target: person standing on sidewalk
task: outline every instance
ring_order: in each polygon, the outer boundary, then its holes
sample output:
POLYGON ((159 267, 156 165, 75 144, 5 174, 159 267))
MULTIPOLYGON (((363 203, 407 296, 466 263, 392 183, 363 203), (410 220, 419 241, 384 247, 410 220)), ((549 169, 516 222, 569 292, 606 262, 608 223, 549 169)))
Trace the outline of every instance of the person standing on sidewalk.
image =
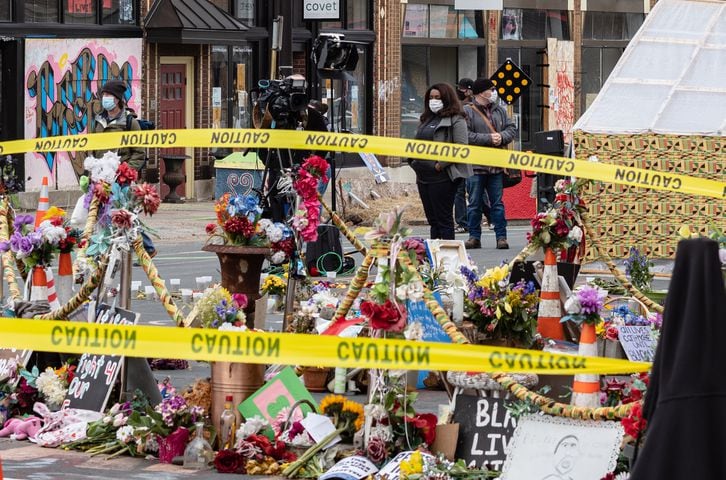
MULTIPOLYGON (((467 179, 469 239, 464 243, 467 249, 481 249, 481 223, 485 199, 484 194, 489 198, 491 221, 494 225, 497 249, 508 249, 505 209, 503 202, 503 169, 498 167, 474 166, 474 175, 467 179)), ((498 104, 498 96, 493 82, 487 78, 478 78, 473 85, 474 102, 464 107, 467 119, 469 144, 488 147, 503 148, 514 140, 517 132, 516 125, 507 115, 506 110, 498 104)))
MULTIPOLYGON (((467 212, 466 187, 466 181, 462 181, 457 188, 454 203, 454 216, 456 224, 455 233, 464 233, 468 232, 467 212)), ((464 106, 472 101, 472 89, 474 81, 465 77, 460 79, 457 85, 457 96, 464 106)))
MULTIPOLYGON (((417 185, 427 220, 430 226, 430 239, 455 239, 453 212, 455 194, 460 183, 474 173, 470 165, 438 161, 410 159, 409 163, 415 172, 417 185)), ((453 87, 445 83, 440 83, 429 87, 424 96, 424 109, 416 134, 415 139, 452 143, 467 144, 467 127, 462 106, 453 87)))

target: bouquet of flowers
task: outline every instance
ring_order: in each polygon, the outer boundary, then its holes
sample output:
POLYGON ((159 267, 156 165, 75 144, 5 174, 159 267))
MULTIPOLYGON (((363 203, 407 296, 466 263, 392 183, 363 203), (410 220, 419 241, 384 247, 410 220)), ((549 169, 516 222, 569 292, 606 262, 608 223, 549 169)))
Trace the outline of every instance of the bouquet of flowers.
POLYGON ((327 182, 327 176, 328 162, 320 156, 314 155, 307 158, 298 171, 295 179, 293 183, 293 187, 301 199, 298 209, 296 211, 292 221, 293 228, 298 232, 303 240, 307 242, 317 240, 317 228, 320 223, 321 206, 318 195, 318 185, 327 182))
POLYGON ((527 347, 532 345, 536 333, 538 298, 537 291, 533 282, 520 281, 514 285, 509 283, 509 268, 506 264, 500 267, 489 269, 479 279, 476 273, 464 266, 460 268, 469 285, 469 293, 465 301, 465 311, 468 317, 488 339, 505 341, 509 344, 527 347))
POLYGON ((579 245, 583 237, 583 231, 579 224, 578 216, 574 210, 570 208, 565 204, 560 204, 551 207, 544 212, 538 212, 531 221, 532 231, 527 233, 527 239, 529 243, 536 247, 545 249, 550 248, 556 250, 565 250, 571 247, 579 245))
POLYGON ((268 275, 263 282, 261 287, 261 291, 263 294, 274 295, 279 295, 281 296, 285 294, 286 287, 286 283, 280 276, 276 275, 268 275))
POLYGON ((215 204, 217 223, 211 223, 206 226, 206 231, 209 236, 210 243, 219 243, 227 245, 232 245, 269 248, 273 250, 270 261, 275 264, 281 264, 293 255, 295 248, 295 242, 290 228, 281 223, 262 218, 262 210, 257 195, 233 195, 226 193, 215 204))
POLYGON ((41 373, 35 365, 30 371, 22 369, 21 374, 26 380, 28 385, 37 389, 40 396, 51 409, 59 409, 65 399, 69 386, 75 375, 76 366, 65 364, 56 370, 49 366, 41 373))
POLYGON ((246 317, 244 310, 248 304, 248 299, 246 295, 237 293, 233 294, 223 287, 217 286, 205 294, 199 301, 196 307, 202 328, 210 328, 222 330, 246 330, 246 317))
POLYGON ((629 250, 629 257, 624 261, 625 269, 625 273, 629 276, 632 283, 637 289, 646 292, 651 290, 651 282, 654 276, 650 270, 654 265, 652 261, 651 261, 635 247, 631 246, 629 250))
POLYGON ((662 314, 655 312, 644 316, 631 310, 627 305, 621 305, 609 311, 604 320, 596 324, 596 332, 599 337, 615 341, 619 338, 618 329, 619 326, 650 326, 653 331, 652 337, 657 341, 659 331, 662 324, 662 314))
POLYGON ((17 259, 22 261, 28 271, 36 266, 46 267, 50 266, 54 258, 54 254, 59 251, 61 242, 67 238, 67 232, 65 228, 57 225, 49 220, 43 220, 38 227, 34 228, 35 218, 30 215, 17 215, 13 223, 13 232, 9 240, 0 242, 0 252, 12 251, 17 259))
POLYGON ((607 295, 607 292, 591 285, 584 285, 575 290, 565 303, 565 309, 568 315, 562 316, 561 323, 570 320, 578 324, 585 324, 596 325, 602 320, 600 315, 604 305, 604 301, 607 295))

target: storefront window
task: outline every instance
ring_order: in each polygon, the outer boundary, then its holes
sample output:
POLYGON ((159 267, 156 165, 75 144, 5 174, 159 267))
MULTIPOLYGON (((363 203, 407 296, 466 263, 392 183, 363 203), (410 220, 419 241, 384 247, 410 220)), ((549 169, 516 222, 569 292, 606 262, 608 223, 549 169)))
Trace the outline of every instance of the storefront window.
POLYGON ((255 0, 236 0, 236 7, 235 12, 238 19, 245 24, 251 26, 255 25, 255 0))
POLYGON ((96 0, 63 0, 64 12, 64 23, 75 24, 97 24, 96 0))
POLYGON ((484 31, 485 33, 483 17, 483 11, 459 11, 458 28, 458 37, 462 39, 485 38, 484 31))
POLYGON ((232 100, 230 104, 232 108, 232 125, 236 128, 251 128, 251 108, 249 104, 249 92, 253 74, 252 67, 253 63, 252 48, 247 46, 234 46, 232 49, 232 81, 233 91, 231 92, 232 100))
POLYGON ((12 21, 12 4, 11 0, 0 0, 0 22, 5 22, 12 21))
POLYGON ((428 5, 412 4, 408 4, 406 8, 403 31, 403 37, 428 37, 429 33, 428 26, 429 26, 428 15, 429 14, 428 5))
POLYGON ((631 40, 644 21, 644 13, 606 12, 586 11, 584 15, 583 39, 602 40, 631 40))
POLYGON ((503 9, 500 33, 500 40, 543 40, 547 38, 555 38, 561 40, 570 40, 569 13, 565 10, 508 9, 503 9))
POLYGON ((456 12, 452 6, 432 5, 430 7, 430 38, 457 38, 457 16, 456 12))
POLYGON ((27 0, 25 3, 25 21, 29 23, 57 23, 59 20, 59 12, 57 0, 27 0))
POLYGON ((103 24, 135 24, 134 0, 103 0, 103 24))
POLYGON ((348 29, 355 30, 365 30, 369 29, 368 0, 347 0, 347 15, 346 20, 348 29))
POLYGON ((249 86, 251 81, 252 51, 250 47, 244 46, 212 46, 212 63, 211 67, 212 93, 211 103, 212 113, 212 128, 250 128, 249 86))

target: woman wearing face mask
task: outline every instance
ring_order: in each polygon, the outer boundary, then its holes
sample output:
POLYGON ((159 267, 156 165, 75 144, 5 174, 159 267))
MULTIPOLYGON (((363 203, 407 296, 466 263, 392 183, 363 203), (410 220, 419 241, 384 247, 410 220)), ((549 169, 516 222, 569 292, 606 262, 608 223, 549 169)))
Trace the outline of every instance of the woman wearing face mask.
MULTIPOLYGON (((126 83, 119 81, 113 80, 106 83, 100 91, 102 112, 95 117, 95 126, 93 132, 96 133, 126 131, 136 131, 141 130, 138 122, 130 110, 126 108, 124 97, 127 90, 126 83), (126 118, 132 116, 131 122, 126 118)), ((121 162, 127 162, 129 166, 140 172, 145 162, 145 153, 143 149, 138 147, 118 148, 117 153, 121 158, 121 162)), ((100 158, 107 150, 91 152, 95 157, 100 158)))
MULTIPOLYGON (((453 213, 454 199, 458 185, 473 173, 470 165, 440 161, 410 159, 409 163, 416 173, 417 184, 426 217, 430 227, 430 238, 435 239, 455 239, 453 213)), ((424 96, 424 108, 416 134, 415 139, 452 143, 467 144, 467 128, 461 103, 453 87, 445 83, 440 83, 429 87, 424 96)))

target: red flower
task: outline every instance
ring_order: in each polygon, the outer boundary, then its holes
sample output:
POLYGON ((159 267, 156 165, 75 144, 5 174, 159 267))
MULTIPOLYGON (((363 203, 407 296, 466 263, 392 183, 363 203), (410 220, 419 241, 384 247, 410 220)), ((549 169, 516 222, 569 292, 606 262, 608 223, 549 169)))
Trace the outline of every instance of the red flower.
POLYGON ((436 435, 437 416, 431 413, 425 413, 423 414, 417 414, 413 417, 405 416, 404 418, 406 423, 410 423, 420 432, 422 440, 425 443, 429 446, 434 442, 436 435))
POLYGON ((642 406, 641 402, 634 404, 630 411, 629 415, 621 420, 621 424, 622 424, 626 434, 634 438, 637 438, 639 433, 645 429, 647 422, 643 417, 642 406))
POLYGON ((223 228, 227 232, 234 235, 240 235, 247 239, 249 239, 254 235, 255 231, 255 226, 245 217, 239 217, 235 216, 229 218, 224 224, 223 228))
POLYGON ((134 186, 134 194, 142 203, 144 214, 153 215, 158 210, 161 200, 156 189, 153 185, 146 183, 134 186))
POLYGON ((110 185, 104 182, 96 182, 93 188, 93 192, 94 196, 98 199, 101 204, 104 204, 108 202, 110 197, 110 185))
POLYGON ((205 228, 207 234, 210 235, 214 233, 216 229, 216 225, 213 223, 208 223, 205 228))
POLYGON ((320 178, 323 182, 327 182, 327 178, 326 173, 328 168, 328 164, 326 160, 319 156, 315 155, 307 158, 303 164, 301 169, 307 170, 311 174, 316 177, 320 178))
POLYGON ((245 467, 246 463, 246 459, 238 452, 232 449, 225 450, 220 450, 214 459, 214 465, 219 473, 231 473, 242 474, 246 473, 245 467))
POLYGON ((125 229, 130 229, 132 225, 133 219, 132 214, 128 210, 122 209, 112 210, 111 216, 111 220, 113 225, 118 228, 125 229))
POLYGON ((405 326, 406 318, 389 299, 383 305, 369 301, 361 303, 361 314, 368 318, 371 328, 392 332, 401 332, 405 326))
POLYGON ((134 169, 129 166, 127 162, 122 162, 119 166, 117 170, 116 181, 121 185, 127 185, 137 180, 138 176, 138 172, 134 169))

